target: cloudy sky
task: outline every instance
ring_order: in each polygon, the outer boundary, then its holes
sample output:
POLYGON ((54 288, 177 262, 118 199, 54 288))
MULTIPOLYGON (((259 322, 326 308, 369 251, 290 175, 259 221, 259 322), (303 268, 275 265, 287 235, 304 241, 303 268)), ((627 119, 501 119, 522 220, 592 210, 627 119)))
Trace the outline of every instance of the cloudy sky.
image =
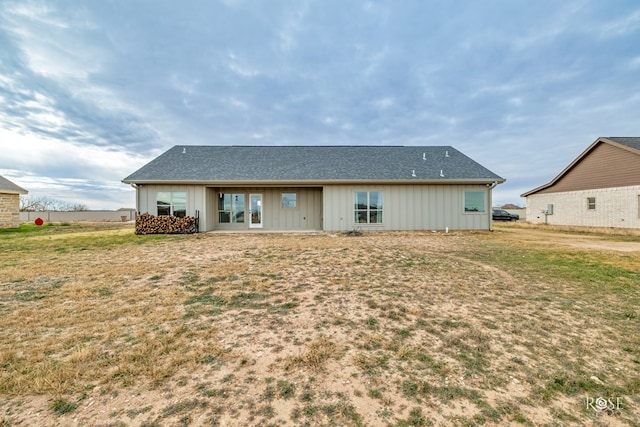
POLYGON ((120 180, 175 144, 244 145, 451 145, 508 180, 494 190, 494 203, 524 203, 519 194, 549 181, 599 136, 640 136, 640 3, 636 0, 455 0, 348 1, 342 0, 181 0, 46 1, 2 0, 0 7, 0 174, 31 191, 29 195, 83 204, 94 210, 135 206, 134 191, 120 180))

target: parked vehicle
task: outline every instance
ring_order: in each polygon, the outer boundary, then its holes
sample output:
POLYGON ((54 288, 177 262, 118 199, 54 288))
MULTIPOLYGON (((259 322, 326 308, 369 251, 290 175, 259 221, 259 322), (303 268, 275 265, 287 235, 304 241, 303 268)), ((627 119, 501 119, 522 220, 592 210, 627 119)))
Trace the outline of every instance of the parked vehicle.
POLYGON ((510 213, 508 211, 501 209, 493 209, 492 212, 492 219, 495 221, 515 221, 519 220, 519 215, 510 213))

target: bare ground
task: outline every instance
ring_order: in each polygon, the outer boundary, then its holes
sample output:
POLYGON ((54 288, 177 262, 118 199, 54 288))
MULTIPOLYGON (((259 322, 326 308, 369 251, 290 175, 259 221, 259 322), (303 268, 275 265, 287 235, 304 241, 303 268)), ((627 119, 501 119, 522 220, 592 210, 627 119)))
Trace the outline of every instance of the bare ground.
POLYGON ((374 233, 352 238, 343 234, 207 234, 155 238, 131 237, 131 228, 110 230, 104 244, 96 244, 105 231, 24 237, 18 254, 1 254, 0 331, 0 426, 100 425, 104 426, 173 425, 637 425, 640 414, 639 281, 633 274, 614 278, 611 292, 603 281, 567 277, 529 259, 546 245, 565 247, 556 256, 585 259, 585 269, 597 257, 623 271, 640 271, 639 242, 573 235, 514 226, 498 226, 496 233, 374 233), (601 397, 621 405, 596 409, 594 401, 601 397), (505 254, 522 263, 500 261, 505 254), (116 245, 118 236, 129 240, 116 245))

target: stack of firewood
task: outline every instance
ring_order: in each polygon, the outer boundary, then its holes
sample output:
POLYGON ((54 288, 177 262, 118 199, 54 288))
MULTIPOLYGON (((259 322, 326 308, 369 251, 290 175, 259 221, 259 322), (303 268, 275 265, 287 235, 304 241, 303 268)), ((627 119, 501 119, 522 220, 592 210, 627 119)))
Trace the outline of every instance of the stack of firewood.
POLYGON ((155 216, 148 213, 136 216, 135 234, 192 234, 198 232, 197 218, 187 216, 183 218, 172 216, 164 216, 166 215, 155 216))

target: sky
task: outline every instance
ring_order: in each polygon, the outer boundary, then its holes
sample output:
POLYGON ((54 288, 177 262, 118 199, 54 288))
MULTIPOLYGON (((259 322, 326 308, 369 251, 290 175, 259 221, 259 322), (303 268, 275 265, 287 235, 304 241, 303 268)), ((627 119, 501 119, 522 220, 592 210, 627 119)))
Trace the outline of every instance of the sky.
POLYGON ((135 190, 120 181, 174 145, 451 145, 508 181, 494 189, 493 203, 525 205, 520 194, 548 182, 599 137, 640 136, 640 3, 636 0, 480 0, 371 0, 197 0, 58 0, 54 1, 2 0, 0 7, 0 175, 27 189, 30 197, 54 199, 95 209, 135 207, 135 190))

